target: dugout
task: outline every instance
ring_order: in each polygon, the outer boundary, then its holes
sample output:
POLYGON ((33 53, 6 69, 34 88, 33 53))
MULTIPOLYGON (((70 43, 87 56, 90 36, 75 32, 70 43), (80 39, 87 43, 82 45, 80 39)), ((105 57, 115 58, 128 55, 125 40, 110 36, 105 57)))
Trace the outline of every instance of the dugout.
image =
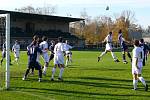
MULTIPOLYGON (((61 36, 65 39, 69 40, 73 46, 74 45, 76 47, 83 47, 84 45, 84 40, 80 38, 69 32, 69 23, 72 22, 84 20, 84 19, 68 17, 56 16, 48 15, 44 15, 28 13, 18 12, 12 11, 0 10, 0 14, 4 14, 9 13, 10 15, 10 28, 11 44, 9 45, 13 45, 15 40, 17 39, 20 43, 22 49, 26 49, 26 46, 30 44, 28 43, 31 43, 33 35, 37 34, 38 35, 42 36, 44 35, 48 37, 49 39, 49 41, 54 40, 55 40, 60 36, 61 36)), ((2 34, 5 32, 0 31, 0 41, 1 45, 4 41, 4 38, 5 34, 2 34)), ((1 27, 0 30, 2 30, 1 27)))

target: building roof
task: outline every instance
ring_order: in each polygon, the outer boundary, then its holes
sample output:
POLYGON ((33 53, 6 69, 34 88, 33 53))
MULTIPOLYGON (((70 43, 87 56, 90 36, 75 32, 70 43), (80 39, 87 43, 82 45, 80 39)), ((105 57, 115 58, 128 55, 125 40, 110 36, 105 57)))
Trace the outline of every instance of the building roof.
POLYGON ((48 20, 55 20, 68 22, 72 22, 84 20, 84 19, 79 18, 65 17, 60 16, 46 15, 37 14, 29 13, 20 12, 12 11, 0 10, 0 14, 4 14, 9 13, 11 17, 28 19, 39 19, 43 20, 41 19, 48 20))

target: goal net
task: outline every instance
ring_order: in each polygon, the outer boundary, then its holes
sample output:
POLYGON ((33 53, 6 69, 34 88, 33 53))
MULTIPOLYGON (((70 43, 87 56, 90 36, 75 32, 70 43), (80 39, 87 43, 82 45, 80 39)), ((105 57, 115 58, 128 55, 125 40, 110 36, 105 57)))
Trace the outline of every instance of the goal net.
POLYGON ((9 65, 10 61, 10 57, 9 53, 10 49, 10 15, 8 14, 0 14, 0 50, 1 48, 0 54, 1 52, 0 57, 0 89, 9 89, 10 77, 9 65))

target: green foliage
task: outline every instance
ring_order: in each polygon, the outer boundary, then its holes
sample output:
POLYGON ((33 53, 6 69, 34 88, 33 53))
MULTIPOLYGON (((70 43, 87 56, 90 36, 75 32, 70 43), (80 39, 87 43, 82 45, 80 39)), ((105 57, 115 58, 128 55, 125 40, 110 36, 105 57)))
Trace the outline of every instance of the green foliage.
MULTIPOLYGON (((52 66, 53 68, 53 63, 51 62, 48 69, 47 76, 43 76, 43 80, 40 84, 38 81, 38 74, 36 70, 34 76, 30 75, 26 81, 22 81, 22 77, 25 71, 27 63, 27 57, 25 52, 21 52, 20 61, 19 67, 17 64, 12 64, 14 65, 10 66, 11 74, 10 88, 8 91, 4 90, 0 91, 0 100, 96 100, 103 99, 101 100, 110 99, 108 100, 124 99, 129 100, 127 99, 134 100, 148 100, 150 96, 149 92, 145 92, 143 87, 141 83, 139 81, 138 88, 140 88, 136 91, 131 90, 132 88, 132 84, 131 65, 130 63, 126 64, 124 64, 121 62, 117 63, 113 62, 113 58, 112 60, 111 55, 109 52, 100 62, 97 62, 97 57, 99 54, 99 52, 91 51, 73 51, 73 62, 69 67, 65 68, 65 71, 63 75, 64 77, 64 82, 61 82, 57 81, 57 79, 59 72, 58 68, 55 77, 56 81, 52 82, 50 80, 51 72, 52 66)), ((147 64, 143 69, 143 75, 145 79, 149 84, 150 80, 150 65, 149 60, 147 64)), ((122 60, 121 53, 119 52, 115 52, 120 61, 122 60)), ((1 73, 4 69, 4 65, 0 67, 0 71, 1 73)), ((13 56, 12 59, 14 59, 13 56)))

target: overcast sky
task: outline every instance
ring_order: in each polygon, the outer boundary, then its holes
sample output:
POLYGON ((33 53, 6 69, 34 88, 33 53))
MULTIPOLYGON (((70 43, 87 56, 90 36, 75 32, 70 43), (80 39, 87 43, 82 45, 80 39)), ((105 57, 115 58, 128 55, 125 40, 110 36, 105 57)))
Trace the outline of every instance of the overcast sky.
POLYGON ((106 15, 113 16, 114 13, 120 13, 124 10, 130 10, 135 13, 135 18, 138 20, 135 22, 145 27, 149 25, 150 25, 150 11, 149 13, 150 7, 150 0, 0 0, 0 9, 3 10, 14 10, 15 8, 19 8, 30 5, 34 7, 41 7, 51 5, 56 7, 57 9, 56 8, 57 15, 62 16, 66 16, 71 13, 72 17, 80 17, 80 13, 85 9, 88 15, 93 17, 93 18, 100 15, 106 15), (105 10, 105 9, 107 5, 110 6, 110 10, 108 11, 105 10))

